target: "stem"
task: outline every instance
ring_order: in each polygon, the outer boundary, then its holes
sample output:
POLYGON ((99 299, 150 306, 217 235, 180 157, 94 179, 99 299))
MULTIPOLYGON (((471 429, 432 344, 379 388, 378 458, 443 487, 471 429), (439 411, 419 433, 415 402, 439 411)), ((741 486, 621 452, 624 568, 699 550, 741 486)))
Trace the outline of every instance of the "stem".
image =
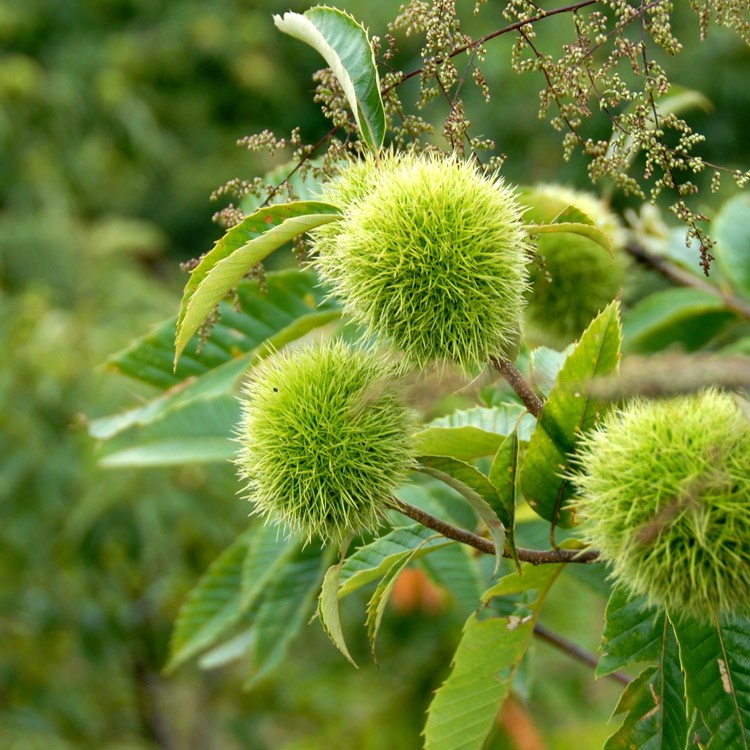
POLYGON ((535 393, 529 383, 525 380, 520 372, 511 361, 500 357, 491 357, 490 364, 502 374, 505 379, 511 386, 531 414, 538 419, 542 416, 543 403, 535 393))
POLYGON ((716 286, 694 275, 663 257, 651 253, 642 247, 633 243, 629 243, 626 247, 627 252, 637 260, 650 266, 667 278, 683 286, 691 287, 708 293, 722 300, 726 307, 746 319, 750 319, 750 304, 722 290, 716 286))
MULTIPOLYGON (((436 61, 438 65, 472 48, 476 49, 488 41, 499 36, 518 30, 525 26, 562 13, 573 12, 590 5, 596 4, 599 0, 583 0, 566 6, 539 12, 538 16, 522 21, 518 21, 484 36, 467 44, 457 48, 443 58, 436 61)), ((384 94, 399 85, 423 72, 423 68, 419 68, 403 76, 394 84, 381 90, 384 94)))
POLYGON ((281 183, 270 191, 261 205, 261 207, 267 206, 272 199, 301 167, 311 158, 313 154, 337 132, 340 126, 334 126, 323 136, 310 149, 296 164, 293 169, 289 172, 281 183))
MULTIPOLYGON (((538 623, 534 626, 534 634, 542 640, 546 642, 580 662, 596 669, 599 660, 597 656, 583 648, 551 631, 542 625, 538 623)), ((618 671, 609 674, 606 676, 624 685, 628 685, 632 679, 627 675, 618 671)))
MULTIPOLYGON (((472 547, 486 554, 494 555, 496 551, 494 544, 489 540, 466 530, 458 528, 447 522, 419 508, 394 497, 390 501, 391 507, 427 527, 432 529, 449 538, 472 547)), ((537 550, 518 547, 516 551, 520 560, 534 565, 556 563, 592 563, 598 560, 599 554, 598 550, 587 550, 583 551, 563 549, 537 550)), ((503 550, 503 557, 512 557, 508 551, 503 550)))

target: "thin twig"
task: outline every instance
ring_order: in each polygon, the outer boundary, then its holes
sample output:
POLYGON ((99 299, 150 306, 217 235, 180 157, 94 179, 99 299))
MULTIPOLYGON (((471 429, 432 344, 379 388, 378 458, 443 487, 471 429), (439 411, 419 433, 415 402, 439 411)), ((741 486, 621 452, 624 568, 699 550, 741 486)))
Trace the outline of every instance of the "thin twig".
POLYGON ((268 206, 270 202, 280 191, 283 185, 287 184, 297 171, 311 158, 313 154, 335 134, 339 128, 337 124, 329 130, 326 134, 321 137, 317 143, 313 145, 281 182, 270 191, 261 205, 261 207, 268 206))
MULTIPOLYGON (((434 530, 446 537, 470 546, 486 554, 494 555, 496 550, 494 545, 490 540, 463 529, 458 528, 419 508, 397 498, 391 498, 391 507, 425 526, 434 530)), ((599 554, 598 550, 587 550, 583 551, 565 549, 537 550, 517 547, 516 551, 520 560, 534 565, 556 563, 592 563, 598 560, 599 554)), ((508 551, 504 550, 503 557, 512 557, 508 551)))
POLYGON ((542 401, 534 392, 529 383, 525 380, 520 372, 511 361, 501 357, 491 357, 490 364, 500 372, 519 397, 531 414, 538 419, 541 416, 544 405, 542 401))
POLYGON ((708 282, 673 263, 665 258, 651 253, 639 245, 629 242, 626 246, 627 252, 637 260, 650 266, 669 279, 683 286, 691 287, 709 294, 721 300, 726 307, 746 319, 750 319, 750 304, 735 296, 725 292, 718 287, 708 282))
POLYGON ((615 25, 611 30, 601 37, 597 42, 582 53, 582 59, 589 59, 592 55, 606 44, 617 34, 635 21, 641 18, 645 12, 663 4, 667 0, 655 0, 645 5, 641 4, 640 8, 632 8, 633 14, 626 17, 615 25))
MULTIPOLYGON (((578 131, 576 127, 566 113, 561 96, 556 89, 549 71, 543 63, 539 69, 544 77, 547 84, 547 88, 553 97, 560 113, 560 117, 568 129, 575 137, 580 145, 584 146, 585 140, 578 131)), ((518 32, 523 38, 538 60, 544 60, 544 56, 537 48, 534 44, 530 35, 522 28, 518 32)))
MULTIPOLYGON (((534 634, 541 639, 580 662, 596 669, 598 662, 598 657, 585 649, 551 631, 541 624, 537 623, 534 627, 534 634)), ((624 673, 617 671, 606 676, 624 685, 628 685, 631 681, 630 677, 624 673)))
MULTIPOLYGON (((449 54, 435 61, 437 65, 462 53, 472 48, 476 49, 492 39, 519 29, 527 25, 535 23, 545 18, 564 13, 575 11, 590 5, 596 4, 600 0, 583 0, 563 7, 542 11, 539 15, 529 19, 515 22, 469 43, 455 49, 449 54)), ((382 93, 384 94, 408 80, 422 73, 424 69, 418 68, 405 75, 392 85, 383 89, 382 93)))

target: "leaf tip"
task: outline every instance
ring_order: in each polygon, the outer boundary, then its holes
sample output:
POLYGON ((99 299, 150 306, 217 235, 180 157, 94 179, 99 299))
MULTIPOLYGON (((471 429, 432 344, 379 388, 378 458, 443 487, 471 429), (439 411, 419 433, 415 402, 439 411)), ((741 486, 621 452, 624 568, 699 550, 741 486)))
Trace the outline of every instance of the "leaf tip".
POLYGON ((185 347, 185 343, 182 336, 179 333, 175 342, 175 352, 173 360, 173 373, 176 373, 177 368, 181 355, 183 352, 185 347))
POLYGON ((289 11, 282 15, 278 14, 274 14, 272 15, 275 26, 282 32, 287 33, 287 29, 291 20, 291 17, 295 16, 299 16, 299 14, 289 11))

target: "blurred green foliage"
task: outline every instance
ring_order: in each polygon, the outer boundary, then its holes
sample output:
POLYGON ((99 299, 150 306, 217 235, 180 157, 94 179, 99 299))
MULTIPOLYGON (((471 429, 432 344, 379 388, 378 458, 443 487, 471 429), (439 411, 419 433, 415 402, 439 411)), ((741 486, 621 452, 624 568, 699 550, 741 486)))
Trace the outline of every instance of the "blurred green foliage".
POLYGON ((4 4, 0 12, 0 42, 6 51, 0 58, 0 149, 3 153, 0 201, 6 211, 64 212, 87 218, 113 212, 153 221, 166 230, 172 251, 184 257, 200 253, 213 235, 207 195, 225 180, 253 170, 252 161, 233 145, 245 133, 274 123, 283 132, 298 124, 313 131, 324 124, 312 122, 313 107, 308 106, 307 118, 297 103, 304 100, 304 81, 285 58, 276 55, 269 8, 236 1, 163 3, 120 0, 34 0, 4 4))
POLYGON ((0 370, 0 566, 3 572, 0 585, 0 744, 5 747, 35 746, 29 738, 38 735, 40 747, 49 747, 55 738, 69 740, 72 747, 107 747, 114 739, 147 737, 155 731, 148 707, 165 649, 171 615, 186 587, 243 516, 233 501, 231 484, 207 494, 211 504, 196 502, 209 483, 205 472, 186 470, 171 475, 135 473, 104 476, 98 471, 82 424, 82 412, 118 406, 133 387, 103 379, 94 369, 114 341, 125 342, 127 322, 145 325, 168 309, 165 291, 132 257, 140 242, 152 235, 121 221, 111 243, 103 235, 116 228, 109 222, 90 226, 88 232, 69 226, 49 227, 47 243, 25 245, 59 282, 34 274, 16 294, 0 293, 0 340, 5 364, 0 370), (124 282, 120 292, 114 295, 106 283, 114 274, 124 282), (67 275, 53 273, 56 261, 67 275))
MULTIPOLYGON (((312 143, 329 128, 310 98, 314 54, 275 32, 270 14, 289 8, 271 0, 63 0, 8 0, 0 9, 0 746, 14 749, 281 748, 288 750, 415 747, 429 696, 445 675, 458 634, 459 613, 389 612, 382 632, 382 671, 369 666, 355 674, 317 631, 288 661, 283 679, 265 682, 251 695, 241 693, 242 674, 184 671, 167 680, 160 675, 177 606, 211 559, 247 523, 231 468, 106 473, 98 470, 80 416, 109 414, 145 392, 94 370, 107 356, 175 310, 178 297, 171 258, 188 258, 204 252, 219 232, 210 222, 209 193, 231 177, 256 175, 274 165, 268 157, 247 154, 233 144, 240 136, 269 127, 281 135, 300 125, 304 139, 312 143)), ((538 80, 509 73, 507 41, 490 49, 488 72, 495 95, 488 108, 471 99, 475 132, 491 135, 509 158, 507 176, 517 182, 565 178, 586 185, 580 162, 561 167, 558 137, 536 118, 538 80)), ((697 114, 696 125, 709 135, 709 158, 749 163, 748 50, 718 31, 705 46, 693 42, 672 67, 675 81, 706 93, 723 115, 697 114)), ((564 695, 543 685, 532 699, 549 718, 545 731, 557 747, 599 747, 588 727, 600 724, 614 698, 607 685, 590 689, 587 670, 553 662, 564 695), (572 704, 592 704, 592 713, 569 725, 556 719, 572 704)), ((369 4, 360 1, 340 3, 380 34, 399 2, 369 4)), ((561 597, 559 626, 593 645, 598 628, 567 609, 561 597)), ((414 41, 402 44, 404 67, 418 58, 414 41)), ((364 633, 350 647, 367 664, 364 633)), ((697 40, 693 24, 684 36, 697 40)))
MULTIPOLYGON (((250 696, 241 693, 242 674, 216 676, 187 670, 168 680, 160 675, 179 602, 214 556, 246 523, 247 506, 236 499, 237 484, 230 467, 107 473, 98 469, 82 421, 116 410, 147 390, 103 375, 98 367, 112 352, 174 311, 178 286, 164 253, 183 258, 201 253, 219 232, 210 222, 209 193, 227 179, 267 168, 234 146, 236 138, 272 123, 281 133, 300 123, 310 139, 328 128, 306 95, 307 77, 294 70, 295 49, 281 56, 269 8, 234 2, 57 2, 53 0, 0 5, 0 380, 0 746, 20 750, 66 748, 337 747, 345 735, 359 747, 389 748, 415 736, 438 671, 449 660, 451 620, 444 621, 435 650, 413 648, 409 669, 422 678, 404 685, 394 670, 389 689, 370 667, 371 694, 382 693, 351 718, 337 710, 356 675, 343 674, 337 654, 325 645, 298 654, 291 680, 263 685, 250 696)), ((399 638, 414 641, 421 629, 419 617, 404 620, 399 638)))

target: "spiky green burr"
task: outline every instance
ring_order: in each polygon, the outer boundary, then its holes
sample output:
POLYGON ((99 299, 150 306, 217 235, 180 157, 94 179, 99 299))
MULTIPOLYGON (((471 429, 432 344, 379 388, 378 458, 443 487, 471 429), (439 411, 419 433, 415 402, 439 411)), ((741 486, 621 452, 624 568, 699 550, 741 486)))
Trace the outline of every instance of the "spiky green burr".
POLYGON ((578 506, 591 542, 611 566, 613 576, 637 594, 646 595, 651 602, 702 620, 721 614, 750 615, 750 424, 730 394, 712 390, 663 401, 637 400, 605 417, 601 427, 590 433, 579 456, 581 472, 575 480, 581 496, 578 506))
POLYGON ((596 226, 608 235, 612 243, 614 259, 592 239, 569 233, 544 234, 539 236, 536 249, 537 258, 530 266, 531 289, 526 310, 527 337, 547 345, 563 348, 579 337, 595 316, 616 297, 624 284, 627 260, 623 251, 624 233, 617 218, 603 201, 591 194, 552 184, 537 186, 521 195, 521 202, 528 209, 523 218, 530 223, 552 223, 568 206, 573 206, 588 216, 596 226))
POLYGON ((258 366, 245 390, 238 436, 241 448, 236 462, 256 513, 302 535, 308 541, 317 536, 326 541, 341 541, 347 534, 377 528, 391 494, 406 477, 414 462, 413 415, 400 398, 389 367, 373 352, 351 348, 338 340, 275 355, 258 366))
POLYGON ((313 232, 314 264, 350 316, 400 353, 403 367, 424 367, 437 361, 451 360, 466 370, 483 365, 491 356, 506 355, 517 341, 527 283, 528 242, 522 227, 521 210, 514 193, 497 178, 484 177, 469 163, 437 154, 387 153, 377 162, 371 157, 352 166, 331 184, 327 198, 343 207, 343 219, 313 232))

